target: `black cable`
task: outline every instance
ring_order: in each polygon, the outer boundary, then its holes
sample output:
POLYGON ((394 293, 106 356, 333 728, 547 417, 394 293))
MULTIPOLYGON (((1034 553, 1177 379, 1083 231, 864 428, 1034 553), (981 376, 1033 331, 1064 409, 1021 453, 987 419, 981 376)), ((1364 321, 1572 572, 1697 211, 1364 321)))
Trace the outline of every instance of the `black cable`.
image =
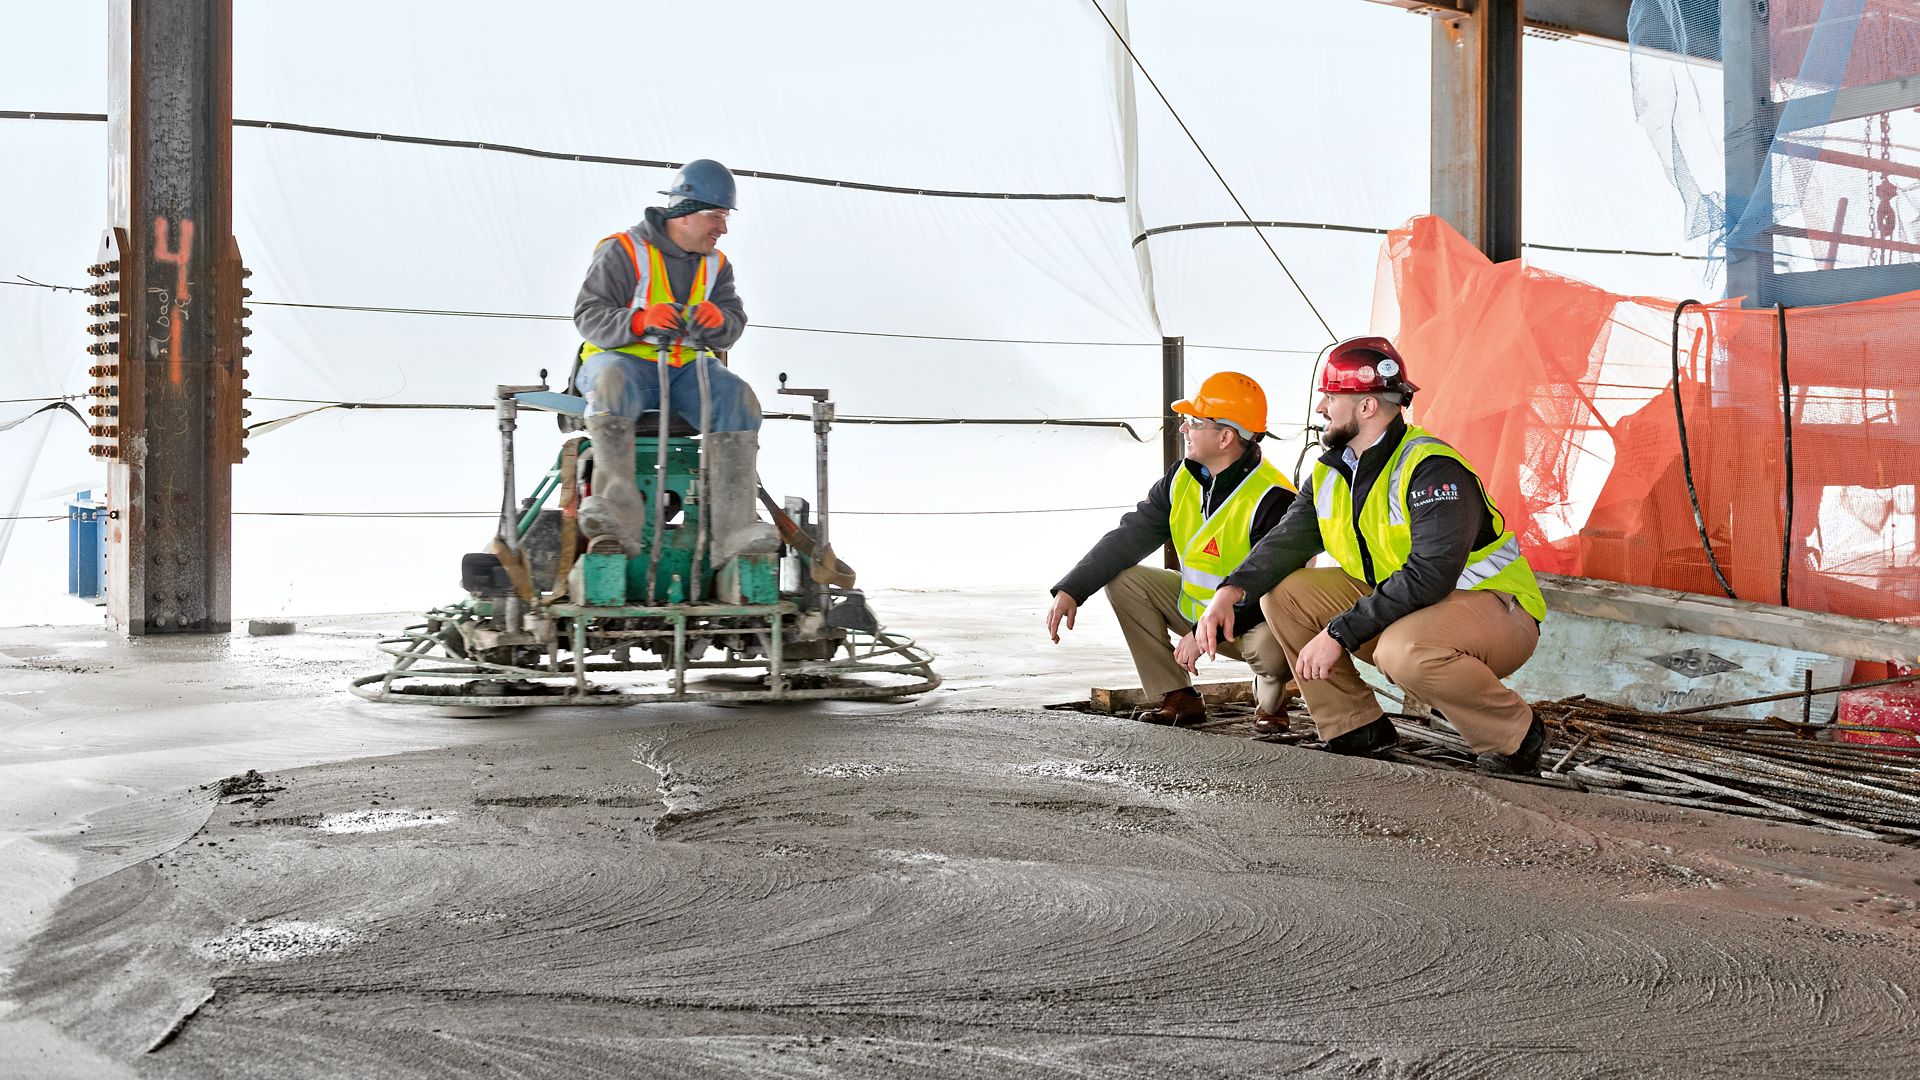
MULTIPOLYGON (((1160 342, 1112 341, 1080 341, 1041 339, 1019 339, 851 330, 766 324, 750 324, 761 330, 899 339, 977 343, 1120 348, 1162 348, 1160 342)), ((335 311, 450 317, 572 322, 569 315, 449 309, 431 309, 368 305, 354 305, 248 299, 248 305, 258 307, 280 307, 335 311)), ((1290 355, 1309 355, 1314 350, 1201 344, 1189 343, 1188 348, 1290 355)), ((0 285, 40 288, 68 292, 84 292, 79 288, 53 285, 25 279, 18 281, 0 281, 0 285)))
POLYGON ((1317 413, 1318 378, 1327 353, 1332 348, 1331 344, 1317 351, 1315 362, 1309 369, 1309 388, 1305 400, 1306 413, 1302 423, 1303 443, 1292 473, 1292 479, 1297 491, 1301 489, 1301 470, 1307 455, 1313 448, 1322 446, 1320 436, 1325 430, 1324 425, 1314 424, 1314 418, 1317 413))
POLYGON ((1304 491, 1301 479, 1301 470, 1307 455, 1311 450, 1321 445, 1319 441, 1319 434, 1325 429, 1318 425, 1309 425, 1306 429, 1301 449, 1293 468, 1291 478, 1297 493, 1304 491))
MULTIPOLYGON (((1089 0, 1128 55, 1134 66, 1148 82, 1188 139, 1249 223, 1254 222, 1250 213, 1164 93, 1133 51, 1130 43, 1106 13, 1099 0, 1089 0)), ((1263 232, 1256 228, 1255 232, 1295 289, 1332 340, 1339 339, 1285 262, 1263 232)))
POLYGON ((499 519, 500 514, 498 510, 490 512, 429 511, 393 512, 340 512, 318 511, 232 511, 231 516, 305 517, 366 519, 499 519))
MULTIPOLYGON (((1116 420, 1030 418, 964 418, 853 416, 836 415, 833 422, 878 426, 959 426, 976 425, 1003 426, 1041 426, 1119 428, 1135 441, 1142 443, 1147 441, 1128 422, 1116 420)), ((798 420, 812 421, 811 414, 767 412, 762 414, 765 419, 798 420)))
MULTIPOLYGON (((1304 221, 1274 221, 1223 220, 1172 224, 1149 228, 1134 237, 1131 244, 1136 247, 1150 237, 1170 233, 1217 228, 1242 228, 1246 227, 1328 231, 1384 236, 1393 231, 1387 228, 1304 221)), ((1694 261, 1710 261, 1711 255, 1692 255, 1675 251, 1605 248, 1525 242, 1522 248, 1570 253, 1675 258, 1694 261)))
MULTIPOLYGON (((554 160, 672 170, 681 168, 685 163, 681 162, 546 150, 503 144, 337 128, 293 122, 234 119, 231 124, 236 128, 275 130, 400 144, 477 150, 554 160)), ((731 168, 733 175, 837 188, 932 197, 1034 201, 1087 201, 1103 203, 1124 203, 1124 196, 1077 193, 1021 193, 949 190, 868 183, 762 170, 731 168)), ((0 119, 9 119, 105 122, 106 114, 0 110, 0 119)))
POLYGON ((84 293, 86 289, 78 287, 59 286, 41 282, 21 274, 16 274, 17 281, 7 282, 0 282, 2 284, 42 288, 57 292, 84 293))
MULTIPOLYGON (((989 418, 963 417, 855 416, 841 414, 835 417, 835 423, 878 426, 1048 426, 1120 429, 1137 442, 1147 442, 1130 422, 1122 419, 1094 418, 989 418)), ((310 413, 328 409, 382 411, 491 411, 496 407, 489 404, 444 403, 361 402, 269 397, 255 397, 253 401, 317 405, 310 413)), ((763 419, 812 421, 811 414, 780 412, 764 412, 763 419)), ((280 425, 301 413, 246 425, 248 431, 280 425)))
POLYGON ((0 425, 0 432, 4 432, 19 426, 35 416, 48 411, 64 411, 71 415, 85 427, 90 427, 87 420, 70 404, 64 400, 59 400, 46 405, 14 420, 0 425))
POLYGON ((1700 301, 1689 299, 1680 302, 1675 308, 1673 314, 1670 360, 1671 365, 1673 397, 1683 469, 1695 524, 1712 571, 1727 597, 1737 599, 1734 591, 1725 578, 1712 547, 1700 506, 1691 467, 1690 453, 1680 387, 1680 373, 1678 359, 1679 327, 1681 317, 1686 307, 1699 305, 1700 301))
MULTIPOLYGON (((493 520, 499 517, 498 512, 431 511, 389 512, 306 511, 232 511, 230 516, 299 517, 354 519, 400 519, 493 520)), ((1123 505, 950 511, 865 511, 836 509, 833 513, 855 516, 922 517, 933 516, 982 516, 1027 515, 1124 510, 1133 509, 1135 504, 1123 505)), ((35 520, 66 521, 66 516, 21 515, 0 518, 7 521, 35 520)))
POLYGON ((1787 307, 1783 304, 1776 304, 1778 348, 1783 412, 1785 520, 1783 528, 1780 579, 1780 606, 1789 607, 1789 570, 1793 545, 1794 531, 1795 491, 1793 461, 1793 394, 1788 365, 1789 347, 1787 324, 1787 307))
POLYGON ((935 516, 979 516, 1024 515, 1123 510, 1133 510, 1137 504, 1124 505, 1002 510, 940 511, 855 511, 834 509, 833 513, 857 516, 918 517, 935 516))
MULTIPOLYGON (((922 334, 853 330, 756 323, 749 325, 760 330, 913 340, 1056 346, 1123 348, 1161 348, 1158 342, 1053 340, 922 334)), ((249 300, 252 306, 452 317, 509 319, 572 322, 572 316, 558 315, 443 309, 431 309, 255 300, 249 300)), ((1193 345, 1189 347, 1281 354, 1305 354, 1309 350, 1216 345, 1193 345)))

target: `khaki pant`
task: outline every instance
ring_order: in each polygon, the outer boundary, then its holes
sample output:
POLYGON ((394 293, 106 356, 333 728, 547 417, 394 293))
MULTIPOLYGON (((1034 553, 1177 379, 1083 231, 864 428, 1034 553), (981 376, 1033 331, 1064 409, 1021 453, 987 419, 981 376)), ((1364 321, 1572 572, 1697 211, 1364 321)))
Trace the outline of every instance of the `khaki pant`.
MULTIPOLYGON (((1531 710, 1524 700, 1500 681, 1529 659, 1538 643, 1539 625, 1509 595, 1486 590, 1457 590, 1437 603, 1405 616, 1336 662, 1328 678, 1298 682, 1319 736, 1326 740, 1365 726, 1382 715, 1377 698, 1353 665, 1354 656, 1378 668, 1387 678, 1441 712, 1476 752, 1511 753, 1518 749, 1531 723, 1531 710)), ((1289 662, 1335 618, 1373 590, 1336 567, 1297 570, 1261 599, 1262 608, 1289 662)))
MULTIPOLYGON (((1118 575, 1104 590, 1118 619, 1144 690, 1153 698, 1191 685, 1191 676, 1175 662, 1170 634, 1177 638, 1188 634, 1193 626, 1179 612, 1180 576, 1174 571, 1135 565, 1118 575)), ((1266 712, 1279 713, 1284 705, 1283 687, 1289 676, 1285 657, 1273 633, 1263 624, 1237 640, 1221 644, 1219 652, 1247 663, 1253 669, 1256 704, 1266 712)))

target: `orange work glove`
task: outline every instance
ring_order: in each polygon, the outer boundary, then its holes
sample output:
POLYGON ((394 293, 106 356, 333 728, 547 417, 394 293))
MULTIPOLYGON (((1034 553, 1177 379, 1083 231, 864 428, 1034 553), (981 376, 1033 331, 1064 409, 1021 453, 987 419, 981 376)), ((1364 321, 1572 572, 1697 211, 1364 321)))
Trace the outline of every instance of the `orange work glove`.
POLYGON ((664 333, 678 338, 681 332, 681 315, 672 304, 662 302, 634 311, 631 317, 631 329, 635 335, 643 337, 650 333, 664 333))
POLYGON ((691 325, 710 330, 722 327, 725 321, 724 312, 711 302, 704 301, 693 306, 686 314, 691 325))

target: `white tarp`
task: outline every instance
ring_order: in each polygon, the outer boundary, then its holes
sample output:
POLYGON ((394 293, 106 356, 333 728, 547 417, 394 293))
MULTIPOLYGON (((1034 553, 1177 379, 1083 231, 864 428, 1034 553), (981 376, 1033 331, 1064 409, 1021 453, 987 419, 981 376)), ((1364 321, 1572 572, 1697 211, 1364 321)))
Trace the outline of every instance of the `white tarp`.
MULTIPOLYGON (((1113 428, 840 425, 833 432, 834 545, 876 587, 1050 582, 1159 472, 1159 335, 1185 336, 1190 384, 1223 367, 1249 372, 1269 388, 1277 460, 1292 468, 1314 353, 1330 339, 1252 228, 1202 228, 1152 236, 1150 304, 1133 230, 1243 217, 1147 81, 1117 68, 1113 34, 1092 0, 993 0, 935 7, 881 2, 574 3, 540 10, 501 2, 235 4, 234 107, 236 118, 656 161, 714 157, 738 169, 948 192, 1104 196, 1057 199, 948 197, 744 176, 728 252, 753 324, 732 357, 771 411, 804 412, 805 399, 774 396, 777 375, 832 388, 843 417, 1131 418, 1143 442, 1113 428), (1128 139, 1137 139, 1138 203, 1125 204, 1128 139), (1134 126, 1118 91, 1132 77, 1134 126)), ((567 321, 280 306, 285 304, 566 316, 595 241, 635 221, 670 170, 241 126, 234 133, 235 233, 253 276, 253 421, 313 408, 293 400, 485 404, 495 384, 564 376, 576 339, 567 321)), ((1378 5, 1132 1, 1124 14, 1137 55, 1255 219, 1384 228, 1427 210, 1428 22, 1378 5)), ((423 608, 456 592, 458 554, 484 545, 487 520, 292 516, 487 511, 498 505, 497 440, 485 411, 326 411, 257 436, 235 478, 235 615, 423 608)), ((1529 238, 1581 247, 1673 249, 1679 215, 1631 111, 1624 52, 1561 42, 1528 42, 1529 238)), ((106 219, 104 123, 0 118, 0 278, 80 285, 106 219)), ((0 110, 106 111, 104 5, 3 1, 0 110)), ((0 285, 0 425, 38 406, 21 400, 85 392, 84 296, 0 285)), ((9 516, 59 515, 73 489, 105 486, 73 418, 49 413, 0 435, 0 508, 9 516)), ((1367 331, 1377 235, 1279 227, 1263 231, 1337 334, 1367 331)), ((89 616, 64 600, 65 525, 25 519, 0 532, 0 623, 89 616)), ((766 426, 761 474, 776 494, 813 494, 811 426, 774 419, 766 426)), ((1692 263, 1543 252, 1614 288, 1657 292, 1696 273, 1692 263)), ((521 491, 543 471, 559 438, 549 418, 523 424, 521 491)))

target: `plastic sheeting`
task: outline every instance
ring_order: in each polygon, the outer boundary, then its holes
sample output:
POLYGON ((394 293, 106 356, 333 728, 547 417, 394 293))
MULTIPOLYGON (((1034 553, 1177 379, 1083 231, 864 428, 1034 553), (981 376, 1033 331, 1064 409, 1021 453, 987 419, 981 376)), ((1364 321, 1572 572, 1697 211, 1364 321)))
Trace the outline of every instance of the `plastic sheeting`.
MULTIPOLYGON (((234 104, 236 118, 647 160, 715 157, 738 169, 920 190, 1093 198, 952 197, 746 176, 727 250, 753 323, 732 357, 771 411, 804 411, 805 399, 776 397, 777 375, 833 389, 842 417, 1130 418, 1141 441, 1115 428, 839 425, 833 432, 834 544, 873 587, 1052 581, 1159 473, 1159 337, 1185 336, 1190 383, 1225 367, 1252 373, 1270 390, 1275 458, 1293 465, 1314 357, 1329 335, 1245 224, 1162 232, 1136 242, 1137 231, 1240 219, 1233 201, 1088 0, 906 8, 873 0, 801 7, 747 0, 702 5, 583 3, 548 12, 502 3, 362 3, 313 6, 235 5, 234 104)), ((494 384, 563 376, 576 340, 565 318, 595 241, 635 220, 670 170, 241 126, 234 137, 236 238, 254 275, 253 421, 309 410, 311 401, 486 404, 494 384)), ((1256 220, 1378 229, 1426 209, 1429 22, 1371 4, 1275 5, 1106 0, 1144 65, 1256 220)), ((487 520, 297 516, 478 512, 498 505, 496 438, 487 412, 328 410, 257 436, 235 478, 235 615, 422 608, 455 591, 458 559, 491 532, 487 520)), ((75 285, 105 223, 104 124, 0 119, 2 172, 0 274, 75 285)), ((14 33, 0 44, 0 110, 105 111, 104 15, 97 5, 44 5, 0 2, 14 33)), ((0 285, 0 363, 11 399, 85 392, 84 301, 79 295, 0 285)), ((1623 53, 1575 44, 1529 41, 1530 117, 1632 131, 1623 53)), ((1338 335, 1366 332, 1378 231, 1262 230, 1338 335)), ((0 506, 56 515, 71 490, 104 485, 72 418, 44 417, 0 436, 0 506)), ((1534 186, 1590 172, 1591 142, 1577 164, 1529 165, 1528 229, 1565 246, 1673 250, 1676 238, 1631 208, 1602 214, 1534 186)), ((0 620, 71 616, 40 603, 64 579, 61 527, 23 520, 0 550, 0 620)), ((810 425, 773 419, 765 430, 761 475, 778 495, 813 493, 810 425)), ((538 477, 560 437, 545 416, 523 424, 521 491, 538 477)), ((1633 143, 1613 182, 1638 193, 1659 181, 1653 159, 1633 143)), ((1591 260, 1604 275, 1632 258, 1534 250, 1530 258, 1591 260)))
POLYGON ((1916 563, 1915 477, 1920 475, 1920 436, 1908 411, 1915 381, 1908 345, 1920 327, 1920 293, 1784 313, 1740 308, 1735 300, 1680 309, 1675 300, 1617 294, 1516 263, 1494 265, 1438 218, 1427 217, 1396 231, 1382 251, 1379 313, 1425 385, 1440 389, 1416 400, 1414 418, 1475 461, 1501 463, 1481 474, 1536 569, 1870 618, 1920 618, 1920 563, 1916 563))
POLYGON ((1764 71, 1771 128, 1728 133, 1720 61, 1723 51, 1741 55, 1736 39, 1755 32, 1722 24, 1722 0, 1633 0, 1629 20, 1636 108, 1683 204, 1687 236, 1709 238, 1717 254, 1754 253, 1785 272, 1913 262, 1920 258, 1920 192, 1913 182, 1920 117, 1898 103, 1905 99, 1905 81, 1920 74, 1920 4, 1912 0, 1774 0, 1766 5, 1765 31, 1753 47, 1756 67, 1764 71), (1752 185, 1730 191, 1722 145, 1729 136, 1753 141, 1760 165, 1752 185), (1842 92, 1883 90, 1898 85, 1885 110, 1852 118, 1857 103, 1842 92))

